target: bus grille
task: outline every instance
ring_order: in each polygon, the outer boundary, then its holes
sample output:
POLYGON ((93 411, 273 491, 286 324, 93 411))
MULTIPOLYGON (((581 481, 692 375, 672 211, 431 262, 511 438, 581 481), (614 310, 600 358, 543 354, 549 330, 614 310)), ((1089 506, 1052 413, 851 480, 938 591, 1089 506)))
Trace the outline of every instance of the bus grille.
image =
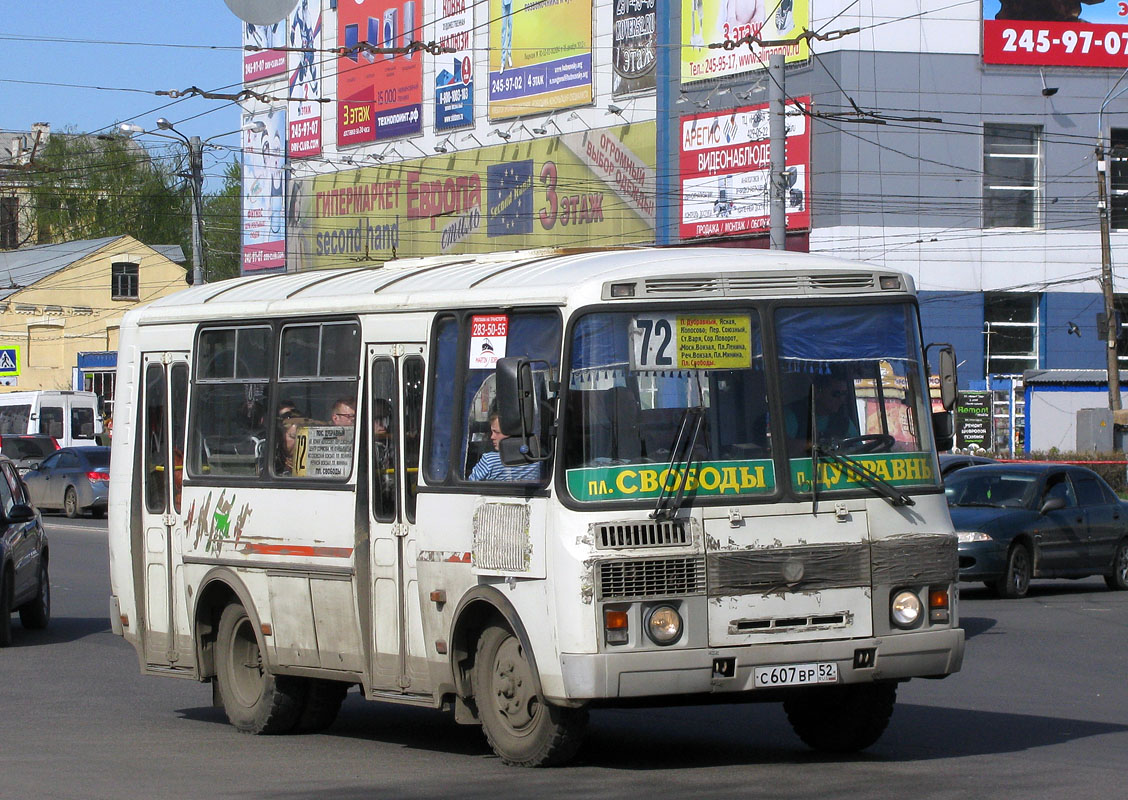
POLYGON ((596 547, 600 549, 618 549, 629 548, 683 546, 689 543, 688 529, 683 520, 655 521, 647 521, 598 524, 594 526, 596 547))
POLYGON ((599 564, 599 594, 601 600, 677 596, 703 593, 705 589, 704 559, 698 557, 606 561, 599 564))

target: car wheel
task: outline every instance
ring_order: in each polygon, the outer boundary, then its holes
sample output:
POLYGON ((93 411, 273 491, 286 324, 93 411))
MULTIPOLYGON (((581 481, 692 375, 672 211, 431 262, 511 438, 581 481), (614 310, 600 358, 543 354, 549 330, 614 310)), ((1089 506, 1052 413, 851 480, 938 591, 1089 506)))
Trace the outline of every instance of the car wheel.
POLYGON ((871 684, 855 684, 795 691, 784 700, 784 709, 795 732, 803 742, 813 749, 825 752, 842 753, 857 752, 874 744, 886 729, 894 708, 896 699, 896 682, 879 682, 871 684))
POLYGON ((266 670, 260 646, 252 621, 242 605, 233 602, 224 609, 218 627, 216 645, 216 678, 222 703, 231 724, 242 732, 257 734, 278 734, 292 731, 299 720, 305 699, 306 683, 301 679, 288 676, 275 676, 266 670))
POLYGON ((13 578, 10 570, 5 570, 0 577, 0 648, 9 646, 12 641, 11 616, 12 611, 11 604, 11 597, 13 578))
POLYGON ((1005 573, 996 585, 996 590, 1000 597, 1014 599, 1025 597, 1028 592, 1032 571, 1032 558, 1029 550, 1024 544, 1014 544, 1008 554, 1005 573))
POLYGON ((1124 590, 1128 589, 1128 539, 1121 541, 1117 547, 1113 561, 1113 569, 1112 573, 1105 576, 1105 580, 1108 587, 1113 590, 1124 590))
POLYGON ((68 487, 65 492, 64 499, 64 511, 67 517, 73 519, 79 516, 80 512, 76 493, 73 487, 68 487))
POLYGON ((472 675, 474 697, 483 731, 493 750, 504 763, 517 766, 545 766, 562 763, 573 756, 582 742, 588 718, 587 708, 567 708, 548 704, 538 690, 535 672, 518 637, 506 628, 494 624, 486 629, 479 640, 472 675))
POLYGON ((20 607, 19 611, 21 623, 24 628, 30 630, 41 630, 47 627, 50 619, 51 603, 50 584, 48 567, 45 562, 41 562, 39 572, 39 588, 35 597, 20 607))

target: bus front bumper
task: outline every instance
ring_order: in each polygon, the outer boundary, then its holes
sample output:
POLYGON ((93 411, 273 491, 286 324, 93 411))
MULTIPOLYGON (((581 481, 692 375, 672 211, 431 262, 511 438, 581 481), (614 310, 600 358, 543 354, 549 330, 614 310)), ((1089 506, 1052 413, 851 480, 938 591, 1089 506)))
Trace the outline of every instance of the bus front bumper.
POLYGON ((712 648, 607 652, 596 654, 562 654, 561 661, 563 682, 567 701, 676 695, 764 691, 755 686, 755 667, 836 663, 840 684, 906 679, 916 677, 942 677, 960 670, 964 649, 964 631, 958 628, 847 640, 712 648))

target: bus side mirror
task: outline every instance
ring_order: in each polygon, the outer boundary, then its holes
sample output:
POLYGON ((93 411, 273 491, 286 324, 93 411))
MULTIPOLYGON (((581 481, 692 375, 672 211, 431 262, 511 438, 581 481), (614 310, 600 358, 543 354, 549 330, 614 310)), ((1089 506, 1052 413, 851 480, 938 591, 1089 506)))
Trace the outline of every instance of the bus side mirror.
POLYGON ((503 464, 513 466, 544 460, 542 443, 539 436, 541 416, 541 409, 530 361, 523 358, 499 358, 496 367, 496 382, 498 421, 501 432, 507 436, 499 443, 499 457, 503 464))
POLYGON ((932 418, 933 436, 937 451, 942 452, 951 450, 954 444, 954 427, 952 415, 949 411, 932 412, 932 418))
POLYGON ((944 344, 939 347, 939 373, 941 400, 943 407, 946 411, 951 411, 955 404, 957 397, 958 382, 957 377, 957 364, 954 350, 951 345, 944 344))

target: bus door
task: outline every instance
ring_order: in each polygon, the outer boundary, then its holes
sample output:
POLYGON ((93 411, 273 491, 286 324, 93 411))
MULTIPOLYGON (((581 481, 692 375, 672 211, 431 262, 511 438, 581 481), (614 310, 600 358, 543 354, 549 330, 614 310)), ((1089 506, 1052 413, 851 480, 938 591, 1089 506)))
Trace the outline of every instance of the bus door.
POLYGON ((153 666, 191 668, 194 664, 194 649, 190 638, 182 562, 185 537, 181 491, 184 459, 188 384, 187 353, 148 353, 143 355, 143 375, 141 404, 142 423, 138 434, 144 437, 142 449, 141 509, 144 569, 142 574, 144 623, 142 627, 146 663, 153 666))
POLYGON ((373 657, 371 671, 374 689, 417 694, 430 691, 417 582, 417 542, 415 520, 423 397, 424 363, 422 344, 403 345, 369 345, 368 418, 367 422, 370 439, 369 498, 373 657))

